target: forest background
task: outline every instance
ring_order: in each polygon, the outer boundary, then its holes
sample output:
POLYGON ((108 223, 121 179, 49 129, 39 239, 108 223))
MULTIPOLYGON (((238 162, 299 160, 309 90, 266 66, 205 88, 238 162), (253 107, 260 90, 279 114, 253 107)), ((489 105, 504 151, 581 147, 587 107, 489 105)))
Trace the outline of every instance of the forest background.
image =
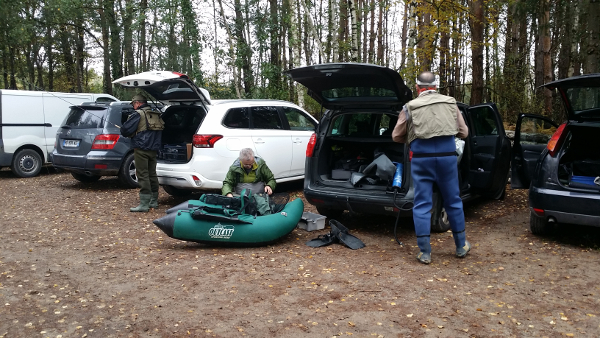
POLYGON ((565 118, 553 108, 558 102, 549 90, 538 88, 545 83, 575 75, 600 72, 600 0, 252 0, 0 0, 0 69, 0 88, 77 92, 106 92, 126 100, 132 95, 111 84, 115 78, 148 70, 170 70, 187 74, 196 84, 209 90, 212 98, 260 98, 281 99, 296 102, 315 115, 320 109, 301 86, 294 85, 282 72, 296 67, 331 62, 357 62, 383 65, 398 71, 412 89, 418 72, 429 69, 438 74, 440 91, 466 103, 496 102, 506 122, 515 122, 518 113, 538 113, 560 120, 565 118))

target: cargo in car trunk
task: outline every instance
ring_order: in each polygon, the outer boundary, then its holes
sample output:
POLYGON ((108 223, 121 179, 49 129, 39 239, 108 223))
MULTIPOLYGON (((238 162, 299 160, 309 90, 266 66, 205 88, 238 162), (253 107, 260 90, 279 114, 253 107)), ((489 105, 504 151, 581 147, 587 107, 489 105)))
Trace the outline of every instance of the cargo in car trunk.
POLYGON ((330 137, 325 140, 319 155, 318 173, 324 183, 335 185, 352 186, 356 188, 387 190, 391 189, 395 168, 392 163, 404 164, 404 144, 393 142, 390 137, 381 136, 370 138, 330 137), (388 170, 386 174, 380 173, 384 166, 388 170), (393 171, 389 176, 390 164, 393 171), (378 163, 380 171, 374 167, 378 163), (383 155, 388 159, 379 159, 383 155), (380 160, 373 163, 376 159, 380 160))
POLYGON ((558 175, 561 183, 574 188, 583 188, 600 189, 600 153, 593 145, 597 143, 597 135, 600 131, 600 127, 586 126, 571 126, 569 129, 569 134, 565 141, 565 151, 560 161, 560 166, 558 175))
POLYGON ((203 108, 198 106, 188 106, 183 105, 179 106, 172 106, 168 108, 162 116, 165 123, 165 128, 162 134, 162 146, 158 153, 158 161, 166 163, 187 163, 191 158, 193 147, 193 137, 196 133, 206 114, 203 108))

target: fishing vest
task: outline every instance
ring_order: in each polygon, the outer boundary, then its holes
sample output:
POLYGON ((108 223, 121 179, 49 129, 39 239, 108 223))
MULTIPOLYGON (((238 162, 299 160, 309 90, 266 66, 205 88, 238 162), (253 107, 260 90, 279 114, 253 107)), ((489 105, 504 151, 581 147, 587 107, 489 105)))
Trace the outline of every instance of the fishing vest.
POLYGON ((410 116, 407 120, 408 138, 409 143, 416 139, 427 139, 439 136, 448 136, 458 134, 457 117, 457 109, 456 100, 452 97, 436 93, 432 93, 417 97, 417 98, 407 103, 406 107, 410 116))
POLYGON ((140 114, 140 121, 137 128, 136 133, 140 133, 140 132, 148 130, 155 131, 160 131, 164 129, 164 121, 161 119, 159 111, 152 110, 150 107, 144 107, 135 111, 140 114))

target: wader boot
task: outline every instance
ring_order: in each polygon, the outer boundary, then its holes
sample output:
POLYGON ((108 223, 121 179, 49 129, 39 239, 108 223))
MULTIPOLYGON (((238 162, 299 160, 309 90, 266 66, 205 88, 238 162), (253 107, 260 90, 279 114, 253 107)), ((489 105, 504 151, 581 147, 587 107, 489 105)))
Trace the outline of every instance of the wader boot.
POLYGON ((424 235, 422 236, 417 236, 417 243, 420 250, 420 252, 417 256, 417 260, 424 264, 430 264, 431 262, 431 253, 430 236, 428 235, 424 235))
POLYGON ((468 253, 470 251, 471 247, 470 243, 466 240, 465 230, 463 229, 462 231, 458 231, 458 232, 453 231, 453 237, 455 242, 456 248, 456 256, 460 258, 464 258, 468 253))
POLYGON ((152 208, 158 208, 158 192, 152 192, 151 197, 149 204, 149 207, 152 208))
POLYGON ((149 194, 143 194, 139 194, 140 203, 137 207, 131 208, 130 209, 131 212, 148 212, 149 210, 149 204, 151 199, 151 195, 149 194))

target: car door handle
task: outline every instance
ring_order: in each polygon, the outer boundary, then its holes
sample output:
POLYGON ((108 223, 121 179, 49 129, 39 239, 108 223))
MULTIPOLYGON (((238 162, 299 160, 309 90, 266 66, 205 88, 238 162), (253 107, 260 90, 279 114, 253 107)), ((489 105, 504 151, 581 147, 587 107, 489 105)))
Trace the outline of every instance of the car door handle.
POLYGON ((302 139, 298 138, 293 141, 295 143, 303 143, 302 139))
POLYGON ((266 142, 262 140, 264 139, 258 139, 253 142, 260 144, 264 144, 266 142))

